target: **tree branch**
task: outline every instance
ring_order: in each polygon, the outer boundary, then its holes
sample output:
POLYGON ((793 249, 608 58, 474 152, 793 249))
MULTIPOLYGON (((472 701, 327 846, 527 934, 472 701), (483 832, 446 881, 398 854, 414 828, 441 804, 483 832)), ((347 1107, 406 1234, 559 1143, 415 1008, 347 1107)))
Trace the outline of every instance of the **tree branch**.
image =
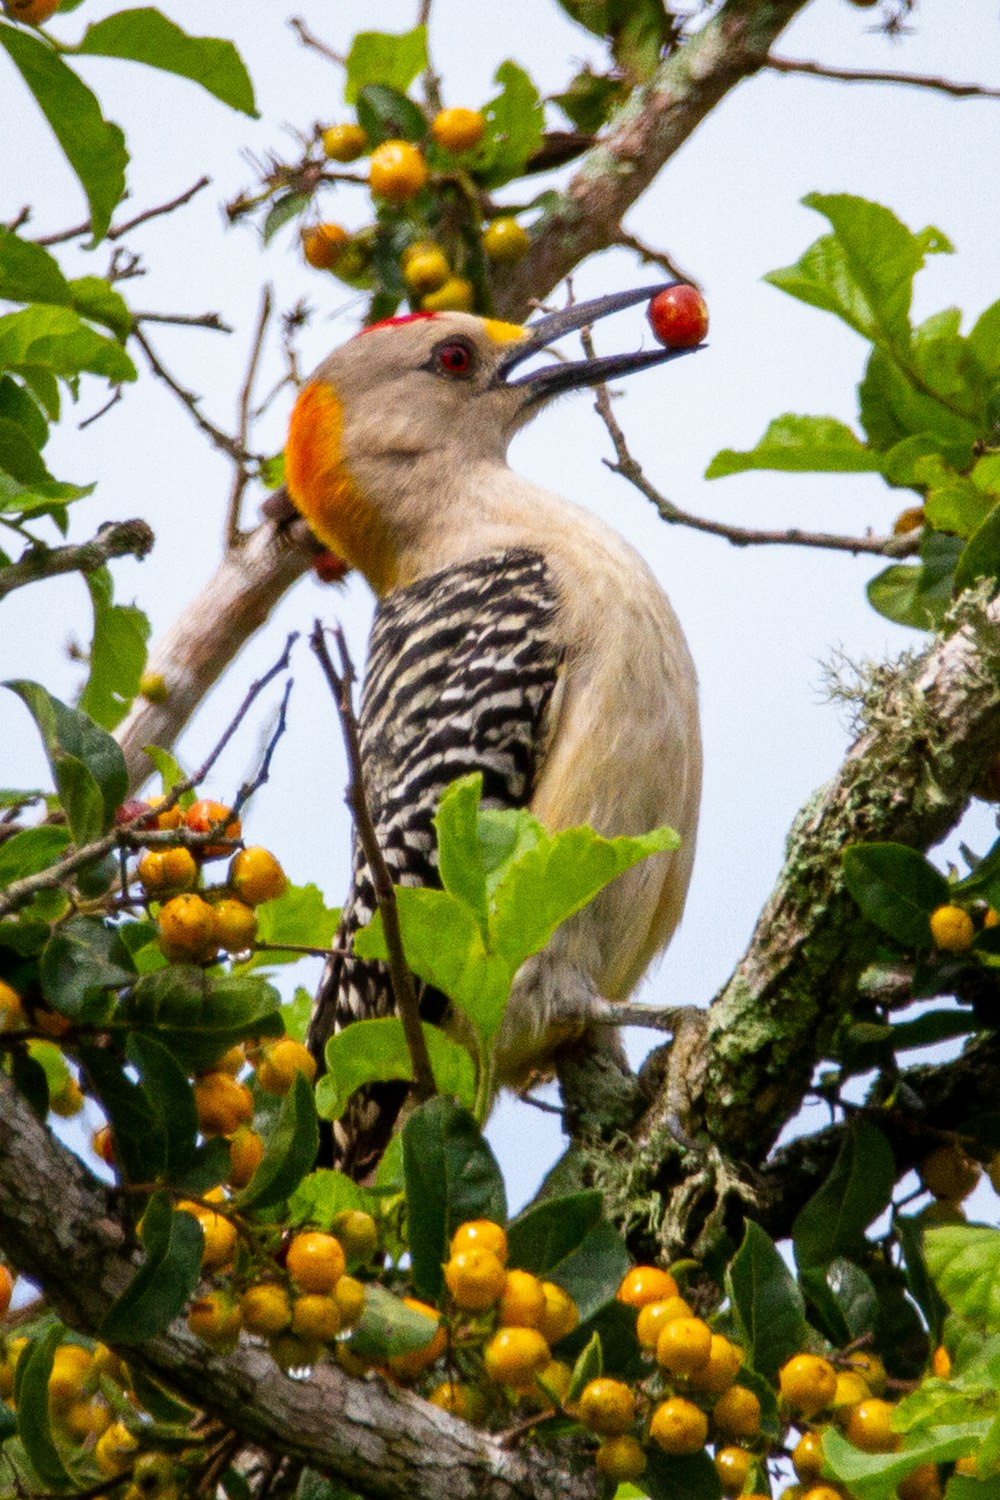
POLYGON ((906 85, 932 90, 957 98, 978 97, 1000 99, 1000 90, 983 85, 958 83, 939 76, 909 74, 901 71, 883 70, 865 70, 838 68, 807 60, 785 58, 770 54, 764 64, 768 69, 784 74, 797 74, 822 78, 840 82, 879 83, 906 85))
MULTIPOLYGON (((236 442, 243 453, 247 451, 251 415, 250 411, 253 387, 259 366, 263 343, 272 308, 272 289, 267 285, 263 292, 256 330, 247 364, 246 372, 238 403, 238 426, 236 442)), ((237 465, 227 510, 225 540, 228 548, 238 545, 243 535, 240 526, 242 500, 250 477, 244 460, 237 465)))
MULTIPOLYGON (((206 187, 212 179, 204 175, 190 188, 169 202, 153 207, 138 214, 130 220, 109 229, 105 237, 109 241, 117 240, 139 225, 154 218, 168 214, 183 206, 206 187)), ((36 238, 34 242, 42 246, 50 246, 63 243, 91 232, 91 221, 88 220, 81 225, 46 236, 36 238)))
POLYGON ((143 520, 135 519, 125 522, 109 523, 101 527, 95 537, 83 543, 52 548, 41 546, 29 548, 16 563, 0 570, 0 599, 21 587, 39 580, 75 571, 88 574, 103 566, 111 559, 131 555, 142 561, 154 545, 155 538, 151 529, 143 520))
MULTIPOLYGON (((123 1351, 129 1360, 249 1441, 295 1459, 381 1500, 513 1500, 597 1500, 598 1477, 591 1462, 582 1459, 577 1472, 567 1471, 564 1452, 557 1460, 538 1446, 523 1455, 406 1391, 376 1379, 352 1380, 330 1362, 318 1366, 308 1380, 293 1380, 280 1371, 267 1352, 244 1341, 232 1355, 212 1354, 178 1319, 163 1335, 123 1351)), ((125 1234, 113 1211, 113 1193, 53 1138, 5 1073, 0 1069, 0 1247, 18 1268, 44 1288, 47 1302, 69 1326, 96 1336, 111 1305, 135 1274, 137 1261, 125 1248, 125 1234)))
POLYGON ((154 374, 163 381, 188 410, 196 424, 212 443, 237 463, 244 464, 252 458, 238 441, 228 435, 202 415, 200 408, 201 397, 182 386, 168 372, 152 348, 141 328, 133 326, 132 335, 141 347, 154 374))

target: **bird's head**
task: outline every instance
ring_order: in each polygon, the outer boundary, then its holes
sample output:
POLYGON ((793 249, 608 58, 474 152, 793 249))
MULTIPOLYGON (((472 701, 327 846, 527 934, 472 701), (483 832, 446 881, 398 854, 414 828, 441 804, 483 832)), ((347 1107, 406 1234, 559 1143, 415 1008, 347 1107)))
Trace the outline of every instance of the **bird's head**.
POLYGON ((444 491, 449 475, 469 474, 479 463, 502 463, 513 434, 555 395, 650 367, 693 351, 662 348, 582 360, 549 360, 524 372, 525 363, 565 334, 657 295, 662 285, 611 295, 577 304, 523 326, 459 312, 419 313, 388 320, 363 330, 324 361, 303 388, 293 409, 285 452, 287 485, 292 499, 319 540, 365 574, 378 594, 399 583, 397 564, 408 518, 419 508, 414 497, 436 479, 444 491))

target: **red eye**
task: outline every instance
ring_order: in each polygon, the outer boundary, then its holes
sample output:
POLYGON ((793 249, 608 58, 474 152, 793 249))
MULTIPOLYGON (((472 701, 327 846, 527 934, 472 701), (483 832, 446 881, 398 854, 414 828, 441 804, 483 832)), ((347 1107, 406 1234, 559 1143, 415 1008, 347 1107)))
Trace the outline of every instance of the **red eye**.
POLYGON ((446 343, 440 346, 437 351, 437 361, 439 369, 445 374, 453 376, 463 376, 470 373, 472 365, 472 354, 467 345, 461 342, 456 341, 446 343))

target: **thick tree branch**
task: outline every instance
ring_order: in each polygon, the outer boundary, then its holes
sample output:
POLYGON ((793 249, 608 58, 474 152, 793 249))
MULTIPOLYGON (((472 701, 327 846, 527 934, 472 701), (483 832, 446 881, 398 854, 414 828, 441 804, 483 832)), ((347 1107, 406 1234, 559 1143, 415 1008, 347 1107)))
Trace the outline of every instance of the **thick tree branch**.
MULTIPOLYGON (((558 1463, 536 1444, 524 1455, 411 1394, 377 1380, 348 1379, 334 1364, 323 1363, 307 1380, 293 1380, 281 1372, 266 1351, 243 1343, 231 1356, 214 1355, 178 1321, 159 1337, 126 1351, 128 1359, 251 1442, 300 1461, 379 1500, 551 1500, 596 1500, 599 1482, 591 1460, 582 1455, 574 1470, 561 1452, 558 1463)), ((4 1072, 0 1071, 0 1249, 45 1291, 47 1302, 67 1324, 95 1335, 111 1305, 133 1276, 136 1264, 112 1207, 112 1193, 52 1137, 4 1072)))
POLYGON ((154 545, 154 534, 146 522, 135 519, 126 522, 110 523, 100 528, 96 536, 87 542, 53 548, 41 546, 28 549, 17 562, 0 571, 0 598, 29 583, 75 571, 87 574, 103 566, 111 559, 131 555, 142 560, 154 545))

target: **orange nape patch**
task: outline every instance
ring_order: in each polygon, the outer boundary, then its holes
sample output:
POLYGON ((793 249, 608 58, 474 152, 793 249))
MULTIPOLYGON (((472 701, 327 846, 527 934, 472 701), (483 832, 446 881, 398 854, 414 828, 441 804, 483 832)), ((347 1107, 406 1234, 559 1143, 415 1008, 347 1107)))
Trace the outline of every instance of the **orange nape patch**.
POLYGON ((343 410, 334 390, 325 382, 313 381, 303 388, 292 410, 285 450, 286 482, 293 501, 316 537, 351 566, 363 572, 378 595, 387 591, 395 583, 396 559, 386 528, 374 507, 364 497, 342 462, 343 410))

